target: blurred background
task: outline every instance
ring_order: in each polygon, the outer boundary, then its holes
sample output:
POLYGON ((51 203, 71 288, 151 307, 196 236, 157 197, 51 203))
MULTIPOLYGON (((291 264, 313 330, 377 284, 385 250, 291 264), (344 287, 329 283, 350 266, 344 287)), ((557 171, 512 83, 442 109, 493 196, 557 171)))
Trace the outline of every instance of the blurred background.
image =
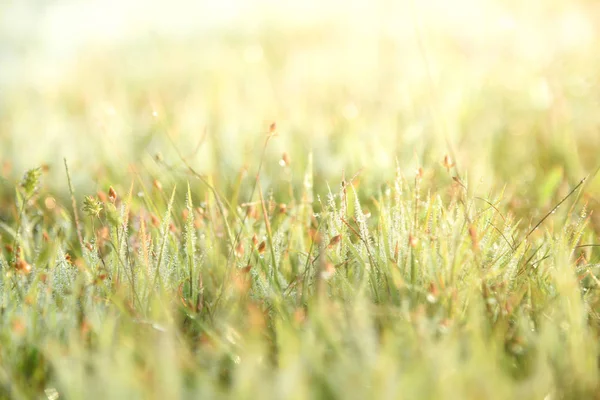
MULTIPOLYGON (((537 0, 532 1, 454 0, 249 1, 135 0, 8 1, 0 4, 0 156, 5 180, 18 179, 24 170, 43 163, 50 167, 50 185, 66 188, 62 159, 66 157, 72 166, 76 183, 93 189, 107 180, 124 180, 134 170, 152 176, 182 167, 176 146, 192 166, 228 187, 244 170, 256 171, 270 123, 277 122, 277 135, 268 146, 264 169, 266 182, 281 180, 301 181, 311 153, 316 184, 338 183, 343 172, 350 176, 359 171, 367 182, 382 183, 399 172, 409 177, 421 166, 433 184, 458 173, 480 191, 508 188, 534 199, 532 206, 542 206, 554 200, 546 186, 556 186, 558 197, 598 166, 600 145, 599 39, 600 5, 597 1, 537 0), (459 170, 449 174, 441 163, 448 153, 459 170), (288 154, 289 166, 280 166, 283 152, 288 154)), ((590 184, 591 201, 598 185, 590 184)))

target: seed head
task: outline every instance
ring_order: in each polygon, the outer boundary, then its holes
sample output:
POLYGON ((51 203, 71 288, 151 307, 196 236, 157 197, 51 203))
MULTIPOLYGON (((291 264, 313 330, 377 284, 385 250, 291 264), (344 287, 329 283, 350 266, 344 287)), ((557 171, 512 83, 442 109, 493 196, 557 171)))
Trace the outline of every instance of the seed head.
POLYGON ((275 135, 277 132, 277 127, 276 122, 272 122, 269 127, 269 134, 271 135, 275 135))
POLYGON ((443 167, 449 172, 451 168, 455 166, 455 165, 454 161, 453 163, 449 155, 445 155, 442 163, 443 167))
POLYGON ((114 204, 116 201, 117 197, 117 193, 113 187, 112 186, 109 188, 108 197, 110 202, 114 204))
POLYGON ((86 196, 84 200, 82 209, 88 216, 93 217, 99 217, 99 215, 103 208, 102 209, 102 204, 98 199, 93 196, 86 196))
POLYGON ((258 248, 258 252, 259 254, 263 254, 265 252, 266 248, 266 243, 267 242, 263 241, 259 244, 258 248))
POLYGON ((37 189, 40 182, 40 178, 42 173, 42 168, 38 167, 33 169, 28 170, 24 175, 21 181, 20 185, 28 196, 32 195, 37 189))
POLYGON ((333 236, 330 240, 328 247, 328 248, 332 248, 338 244, 341 240, 342 237, 340 233, 339 235, 333 236))

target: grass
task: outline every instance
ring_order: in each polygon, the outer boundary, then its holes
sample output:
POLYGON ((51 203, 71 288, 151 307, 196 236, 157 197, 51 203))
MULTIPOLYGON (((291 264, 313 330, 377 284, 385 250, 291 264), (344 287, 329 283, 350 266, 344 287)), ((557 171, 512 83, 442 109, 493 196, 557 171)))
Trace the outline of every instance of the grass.
POLYGON ((334 24, 287 27, 275 20, 259 30, 224 32, 213 38, 139 40, 122 46, 88 49, 60 75, 40 82, 32 68, 30 79, 7 89, 0 129, 3 144, 0 194, 0 398, 251 398, 594 399, 600 391, 600 284, 597 153, 600 148, 594 84, 598 77, 594 38, 568 48, 548 25, 570 12, 585 11, 590 22, 597 12, 586 2, 558 3, 539 21, 515 6, 481 16, 482 22, 505 11, 516 18, 516 35, 542 45, 545 31, 558 45, 534 57, 519 52, 519 43, 502 38, 491 51, 481 48, 477 38, 467 39, 445 25, 430 15, 416 30, 393 37, 383 28, 397 19, 381 21, 382 31, 364 38, 361 29, 347 31, 334 24), (475 52, 467 62, 463 51, 475 52), (375 45, 377 62, 370 61, 375 45))

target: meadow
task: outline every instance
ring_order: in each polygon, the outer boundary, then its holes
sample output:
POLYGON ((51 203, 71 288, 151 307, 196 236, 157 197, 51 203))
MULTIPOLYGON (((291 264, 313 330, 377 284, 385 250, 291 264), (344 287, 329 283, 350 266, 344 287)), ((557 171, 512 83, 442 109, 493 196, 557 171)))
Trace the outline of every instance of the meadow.
POLYGON ((600 111, 600 8, 592 1, 505 2, 460 0, 450 9, 444 1, 259 2, 238 4, 238 13, 221 9, 221 24, 201 24, 202 9, 182 0, 170 4, 124 15, 117 1, 106 9, 48 7, 36 24, 17 24, 21 6, 0 5, 0 61, 0 262, 0 398, 94 399, 251 398, 280 399, 594 399, 600 397, 600 212, 600 111), (100 14, 113 25, 91 24, 100 14), (82 16, 78 24, 63 23, 72 16, 82 16))

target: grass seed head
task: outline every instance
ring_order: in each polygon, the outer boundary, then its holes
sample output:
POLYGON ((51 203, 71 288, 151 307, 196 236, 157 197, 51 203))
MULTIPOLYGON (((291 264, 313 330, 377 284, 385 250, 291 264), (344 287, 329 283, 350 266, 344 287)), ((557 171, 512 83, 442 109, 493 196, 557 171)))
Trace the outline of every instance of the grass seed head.
POLYGON ((103 209, 102 202, 93 196, 86 196, 84 200, 82 209, 88 216, 93 217, 99 217, 100 213, 103 209))
POLYGON ((24 190, 27 196, 31 196, 37 190, 39 185, 42 172, 42 167, 37 167, 39 168, 34 168, 27 171, 24 175, 21 181, 20 185, 24 190))
POLYGON ((266 250, 266 243, 267 242, 263 241, 258 245, 258 249, 259 254, 263 254, 266 250))
POLYGON ((339 235, 334 236, 331 238, 328 246, 329 248, 333 248, 335 246, 339 243, 340 243, 342 237, 341 234, 337 234, 339 235))
POLYGON ((445 155, 442 164, 442 166, 449 172, 451 168, 455 166, 455 165, 454 161, 453 163, 449 155, 445 155))
POLYGON ((115 190, 112 186, 110 186, 108 194, 108 198, 111 203, 115 204, 116 201, 118 196, 117 197, 117 193, 115 190))

